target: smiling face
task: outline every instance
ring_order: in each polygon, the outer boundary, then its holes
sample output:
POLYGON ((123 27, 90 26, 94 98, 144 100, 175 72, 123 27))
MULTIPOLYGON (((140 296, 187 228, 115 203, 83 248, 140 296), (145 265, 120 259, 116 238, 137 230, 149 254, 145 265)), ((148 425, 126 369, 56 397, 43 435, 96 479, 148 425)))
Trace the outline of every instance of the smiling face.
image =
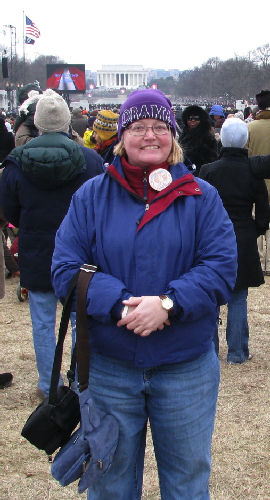
POLYGON ((147 129, 145 135, 141 136, 137 136, 131 135, 128 129, 125 130, 123 134, 123 143, 128 158, 128 162, 132 165, 139 166, 143 168, 153 165, 159 165, 167 160, 172 148, 172 133, 169 129, 164 135, 155 135, 152 128, 153 125, 164 124, 162 121, 154 119, 144 119, 136 121, 136 125, 143 124, 147 129))

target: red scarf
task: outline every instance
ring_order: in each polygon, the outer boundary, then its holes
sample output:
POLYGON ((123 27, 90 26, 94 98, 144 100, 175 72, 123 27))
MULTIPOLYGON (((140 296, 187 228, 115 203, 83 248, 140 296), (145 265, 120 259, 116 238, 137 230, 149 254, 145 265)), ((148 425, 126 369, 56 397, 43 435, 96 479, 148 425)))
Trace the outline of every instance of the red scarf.
POLYGON ((100 144, 97 144, 94 149, 96 152, 101 153, 114 142, 117 136, 114 135, 113 137, 105 141, 100 144))
POLYGON ((122 157, 121 162, 126 179, 131 189, 142 198, 144 197, 144 185, 143 180, 146 174, 147 184, 147 202, 150 203, 155 197, 159 192, 155 190, 150 186, 149 181, 149 176, 151 172, 159 168, 162 168, 168 170, 169 166, 167 162, 165 162, 159 165, 155 165, 145 169, 141 167, 130 165, 124 157, 122 157))

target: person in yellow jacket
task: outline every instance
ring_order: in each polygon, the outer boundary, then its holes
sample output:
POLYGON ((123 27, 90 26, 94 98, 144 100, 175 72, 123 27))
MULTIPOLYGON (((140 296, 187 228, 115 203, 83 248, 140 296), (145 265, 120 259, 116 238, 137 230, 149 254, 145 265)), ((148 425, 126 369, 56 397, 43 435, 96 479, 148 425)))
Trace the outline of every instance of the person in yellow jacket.
POLYGON ((86 147, 88 147, 92 149, 96 146, 96 142, 93 136, 93 125, 96 118, 96 116, 90 116, 88 119, 88 127, 84 133, 83 138, 85 148, 86 147))

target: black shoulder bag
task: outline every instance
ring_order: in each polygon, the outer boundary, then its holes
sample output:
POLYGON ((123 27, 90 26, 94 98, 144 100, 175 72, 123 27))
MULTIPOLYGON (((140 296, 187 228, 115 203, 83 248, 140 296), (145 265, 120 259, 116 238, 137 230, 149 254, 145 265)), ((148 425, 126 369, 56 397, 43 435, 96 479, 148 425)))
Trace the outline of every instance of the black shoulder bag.
POLYGON ((87 489, 92 487, 96 481, 100 481, 104 476, 110 470, 118 444, 119 434, 119 423, 113 415, 103 411, 96 406, 91 394, 91 388, 89 385, 89 369, 91 365, 91 351, 89 341, 89 335, 87 313, 86 308, 86 300, 89 278, 85 269, 81 271, 78 279, 77 290, 76 334, 77 340, 77 362, 79 386, 79 398, 81 417, 80 427, 60 450, 55 457, 52 464, 51 472, 53 476, 62 486, 66 486, 79 479, 78 488, 78 492, 81 493, 87 489))
MULTIPOLYGON (((53 454, 57 448, 62 447, 68 440, 81 419, 79 400, 78 396, 70 387, 64 386, 58 386, 62 361, 63 349, 64 341, 68 327, 72 304, 73 293, 77 283, 79 275, 82 273, 87 276, 86 288, 88 286, 93 275, 96 271, 96 266, 84 264, 78 272, 74 276, 70 284, 63 308, 53 366, 49 396, 43 401, 29 417, 24 426, 21 433, 28 441, 39 449, 43 450, 49 455, 53 454)), ((71 364, 71 368, 74 369, 74 358, 71 364)))

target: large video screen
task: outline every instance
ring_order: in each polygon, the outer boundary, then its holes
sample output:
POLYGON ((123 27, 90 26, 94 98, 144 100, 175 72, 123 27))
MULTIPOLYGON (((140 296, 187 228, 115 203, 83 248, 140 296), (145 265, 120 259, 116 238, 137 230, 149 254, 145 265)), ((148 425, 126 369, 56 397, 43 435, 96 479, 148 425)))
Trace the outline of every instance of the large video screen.
POLYGON ((85 92, 86 88, 85 83, 85 64, 47 64, 47 87, 52 89, 57 90, 64 92, 79 93, 85 92))

